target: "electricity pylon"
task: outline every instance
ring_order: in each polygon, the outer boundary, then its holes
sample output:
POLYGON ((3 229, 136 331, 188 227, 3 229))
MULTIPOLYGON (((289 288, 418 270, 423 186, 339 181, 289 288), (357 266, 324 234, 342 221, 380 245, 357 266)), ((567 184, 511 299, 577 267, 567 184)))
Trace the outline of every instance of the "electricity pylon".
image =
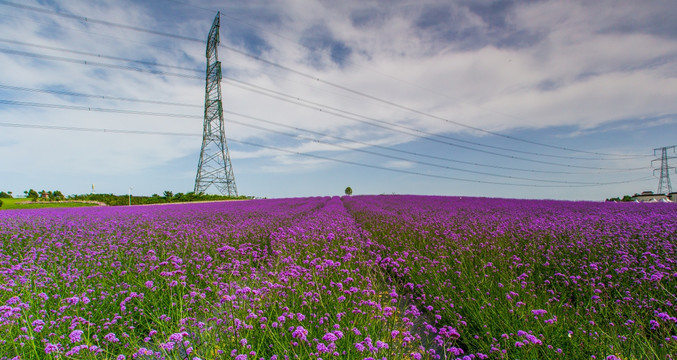
POLYGON ((204 115, 203 138, 194 189, 194 193, 204 193, 213 184, 222 195, 238 196, 234 175, 226 141, 224 126, 221 87, 220 81, 222 77, 221 64, 218 60, 218 53, 217 48, 219 44, 220 12, 216 16, 209 32, 206 51, 207 60, 204 115))
POLYGON ((668 164, 668 159, 672 159, 677 158, 676 155, 668 156, 668 150, 672 150, 672 153, 675 154, 675 150, 677 145, 673 146, 665 147, 654 149, 654 155, 655 157, 660 149, 661 154, 661 158, 657 158, 652 161, 652 167, 654 162, 660 160, 661 162, 660 168, 654 169, 654 176, 656 171, 660 171, 660 178, 657 193, 660 194, 668 194, 672 192, 672 189, 669 175, 671 170, 675 170, 675 167, 670 167, 668 164))

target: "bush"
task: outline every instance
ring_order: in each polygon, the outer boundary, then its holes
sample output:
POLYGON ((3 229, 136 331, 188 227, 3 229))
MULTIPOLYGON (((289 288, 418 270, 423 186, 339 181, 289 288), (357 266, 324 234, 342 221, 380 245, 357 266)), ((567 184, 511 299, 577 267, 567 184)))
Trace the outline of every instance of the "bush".
POLYGON ((0 207, 2 207, 3 203, 1 199, 0 202, 0 207))

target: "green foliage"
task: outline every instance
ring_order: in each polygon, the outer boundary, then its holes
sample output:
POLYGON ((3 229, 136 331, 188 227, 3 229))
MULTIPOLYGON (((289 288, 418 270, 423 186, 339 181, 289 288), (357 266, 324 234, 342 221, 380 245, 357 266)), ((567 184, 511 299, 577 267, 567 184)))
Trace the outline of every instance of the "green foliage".
MULTIPOLYGON (((174 195, 172 191, 165 191, 162 196, 155 194, 152 196, 131 196, 131 201, 132 205, 142 205, 164 203, 183 202, 206 201, 232 200, 243 199, 249 199, 252 197, 243 196, 233 197, 218 195, 196 194, 192 192, 186 193, 178 193, 174 195)), ((70 195, 67 199, 86 201, 96 201, 111 206, 123 206, 129 204, 129 195, 99 194, 84 194, 82 195, 70 195)))
MULTIPOLYGON (((621 198, 619 197, 615 197, 606 199, 607 202, 632 202, 633 200, 631 196, 629 195, 625 195, 621 198)), ((637 197, 637 194, 636 195, 637 197)))
POLYGON ((0 207, 4 206, 3 205, 3 201, 1 199, 0 201, 0 207))
POLYGON ((352 195, 353 190, 352 189, 349 185, 345 190, 345 195, 352 195))
POLYGON ((4 204, 0 211, 12 210, 17 209, 30 209, 53 208, 57 207, 62 208, 78 207, 91 206, 98 206, 94 203, 86 203, 74 201, 61 201, 57 202, 47 201, 34 201, 28 200, 24 198, 9 198, 7 199, 3 199, 4 204))
POLYGON ((0 194, 0 198, 12 198, 11 192, 12 191, 8 192, 1 191, 0 194))
POLYGON ((34 200, 38 198, 39 196, 38 192, 33 189, 29 189, 31 190, 24 191, 24 195, 25 194, 27 198, 34 199, 34 200))
POLYGON ((52 192, 51 193, 50 200, 53 200, 60 201, 65 199, 65 197, 60 190, 56 190, 52 192))

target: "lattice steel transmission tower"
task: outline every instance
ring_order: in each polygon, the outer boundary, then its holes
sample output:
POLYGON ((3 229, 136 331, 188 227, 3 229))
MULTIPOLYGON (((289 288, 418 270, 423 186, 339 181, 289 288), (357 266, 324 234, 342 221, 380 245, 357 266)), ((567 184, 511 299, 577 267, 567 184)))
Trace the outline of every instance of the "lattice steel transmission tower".
POLYGON ((207 63, 206 74, 205 100, 203 134, 203 138, 194 189, 194 193, 204 193, 213 184, 222 195, 238 196, 234 175, 226 141, 224 126, 221 87, 220 81, 222 77, 221 68, 221 63, 218 59, 218 53, 217 48, 219 44, 220 16, 220 11, 216 16, 209 32, 206 50, 207 63))
POLYGON ((677 156, 673 155, 669 156, 668 150, 672 150, 672 154, 675 154, 676 145, 672 146, 659 148, 654 149, 654 155, 655 157, 660 150, 661 155, 660 158, 657 158, 652 161, 652 167, 653 163, 660 160, 661 162, 660 168, 654 169, 654 176, 656 171, 660 171, 660 178, 657 193, 660 194, 668 194, 672 192, 671 182, 669 176, 671 170, 675 170, 675 167, 670 167, 668 164, 668 159, 672 159, 677 158, 677 156))

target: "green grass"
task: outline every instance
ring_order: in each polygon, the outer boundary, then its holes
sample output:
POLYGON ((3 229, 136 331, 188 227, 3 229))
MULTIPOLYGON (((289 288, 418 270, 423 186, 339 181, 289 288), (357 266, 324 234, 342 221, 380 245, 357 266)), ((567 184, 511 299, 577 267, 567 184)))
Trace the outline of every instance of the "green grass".
POLYGON ((76 207, 93 206, 97 206, 97 204, 91 203, 86 203, 69 201, 59 202, 40 201, 34 202, 30 201, 30 199, 22 198, 4 198, 0 200, 4 203, 0 208, 0 210, 25 209, 48 208, 61 207, 76 207))

